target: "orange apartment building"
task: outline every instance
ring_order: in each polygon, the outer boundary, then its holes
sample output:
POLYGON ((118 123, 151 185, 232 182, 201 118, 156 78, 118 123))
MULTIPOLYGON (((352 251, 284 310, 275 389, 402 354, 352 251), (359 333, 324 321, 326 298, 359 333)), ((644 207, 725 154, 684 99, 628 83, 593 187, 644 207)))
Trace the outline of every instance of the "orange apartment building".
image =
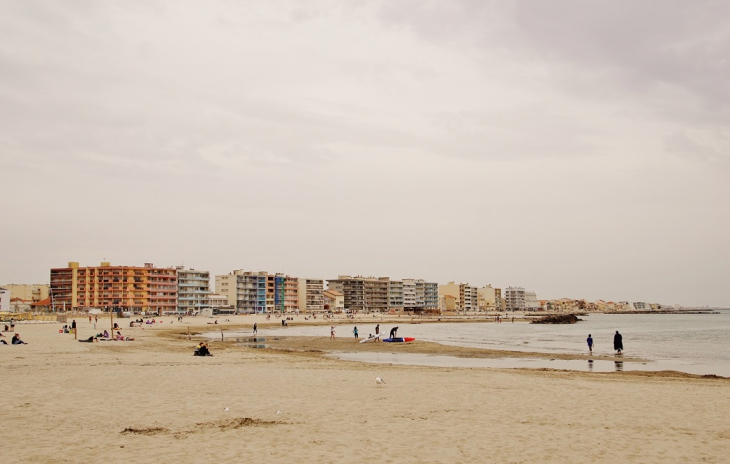
POLYGON ((103 262, 97 267, 79 267, 79 262, 69 262, 68 267, 51 269, 50 274, 50 293, 51 303, 55 310, 70 310, 98 308, 106 310, 117 309, 133 312, 138 311, 163 313, 176 311, 177 303, 177 276, 175 268, 156 268, 149 262, 142 267, 132 266, 111 266, 109 262, 103 262))

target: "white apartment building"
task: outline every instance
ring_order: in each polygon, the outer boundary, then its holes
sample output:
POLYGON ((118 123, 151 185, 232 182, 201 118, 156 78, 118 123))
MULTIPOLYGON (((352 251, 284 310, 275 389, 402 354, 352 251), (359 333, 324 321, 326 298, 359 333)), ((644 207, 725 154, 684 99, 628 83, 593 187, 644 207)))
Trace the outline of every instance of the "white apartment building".
POLYGON ((209 308, 221 308, 229 306, 227 296, 215 293, 212 293, 208 295, 209 301, 209 308))
POLYGON ((526 307, 525 294, 525 289, 522 287, 507 287, 505 294, 505 304, 506 310, 511 311, 524 311, 526 307))
POLYGON ((537 297, 535 292, 525 292, 525 309, 528 311, 536 311, 542 309, 542 307, 537 297))
POLYGON ((298 295, 299 299, 299 310, 311 312, 318 311, 320 312, 324 310, 324 281, 320 279, 299 278, 299 291, 298 295))
POLYGON ((413 311, 417 307, 417 298, 416 283, 415 279, 403 279, 403 306, 405 310, 413 311))
POLYGON ((389 311, 394 311, 399 312, 404 309, 404 281, 389 280, 388 285, 388 305, 389 311))
POLYGON ((185 269, 182 265, 176 268, 178 278, 177 313, 193 313, 198 312, 202 309, 210 306, 209 296, 211 292, 210 289, 210 275, 209 271, 197 271, 193 269, 185 269))

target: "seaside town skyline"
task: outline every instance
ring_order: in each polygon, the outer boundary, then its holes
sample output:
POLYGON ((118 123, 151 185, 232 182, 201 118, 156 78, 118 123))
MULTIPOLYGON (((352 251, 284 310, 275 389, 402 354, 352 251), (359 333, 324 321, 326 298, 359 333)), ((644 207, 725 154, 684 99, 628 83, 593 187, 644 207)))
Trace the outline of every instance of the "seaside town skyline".
POLYGON ((293 276, 284 273, 238 269, 224 274, 212 274, 208 271, 178 266, 159 267, 151 263, 128 266, 104 261, 97 265, 89 266, 70 261, 67 267, 50 269, 50 284, 5 284, 0 287, 0 311, 22 312, 29 311, 90 310, 94 309, 142 312, 196 314, 205 309, 225 310, 241 313, 348 311, 390 313, 493 312, 508 311, 607 312, 650 311, 678 309, 683 305, 654 302, 601 299, 593 301, 584 298, 566 297, 539 298, 535 292, 520 286, 473 285, 468 282, 430 282, 422 278, 398 278, 379 276, 339 275, 335 278, 321 278, 293 276))

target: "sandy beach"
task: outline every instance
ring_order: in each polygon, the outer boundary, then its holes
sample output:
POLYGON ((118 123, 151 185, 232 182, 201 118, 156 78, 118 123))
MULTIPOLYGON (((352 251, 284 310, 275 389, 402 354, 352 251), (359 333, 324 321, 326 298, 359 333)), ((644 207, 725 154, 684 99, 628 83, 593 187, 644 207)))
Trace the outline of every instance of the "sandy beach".
MULTIPOLYGON (((279 323, 252 316, 239 316, 212 328, 205 319, 189 319, 142 328, 123 328, 121 333, 136 338, 133 342, 77 343, 72 334, 58 334, 61 324, 19 324, 16 330, 29 345, 0 345, 2 363, 0 447, 4 462, 78 462, 93 459, 111 459, 122 462, 184 462, 257 460, 263 462, 574 462, 727 462, 730 451, 730 380, 674 373, 592 373, 521 369, 445 368, 365 364, 324 358, 329 349, 407 349, 415 352, 464 356, 498 356, 504 354, 421 343, 396 348, 356 343, 350 339, 286 338, 268 349, 247 348, 231 342, 211 342, 212 357, 192 357, 196 337, 188 341, 186 334, 250 326, 257 320, 262 333, 279 323), (387 382, 379 387, 374 378, 381 377, 387 382)), ((87 319, 79 318, 79 339, 95 334, 87 319)), ((98 326, 107 328, 108 318, 98 326)))

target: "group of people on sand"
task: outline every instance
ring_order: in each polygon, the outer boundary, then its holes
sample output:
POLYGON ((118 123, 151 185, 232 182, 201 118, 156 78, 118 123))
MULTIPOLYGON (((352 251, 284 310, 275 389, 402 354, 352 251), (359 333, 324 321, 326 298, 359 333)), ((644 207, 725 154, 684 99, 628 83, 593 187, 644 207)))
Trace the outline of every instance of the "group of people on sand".
MULTIPOLYGON (((613 341, 614 350, 620 355, 622 354, 623 350, 623 343, 622 336, 617 329, 615 333, 613 341)), ((589 334, 587 339, 587 343, 590 353, 592 354, 595 344, 591 334, 589 334)))
POLYGON ((207 342, 200 342, 198 346, 196 347, 194 352, 194 356, 213 356, 210 352, 209 347, 207 342))
MULTIPOLYGON (((19 333, 15 333, 13 336, 10 344, 14 345, 27 344, 25 341, 21 340, 20 335, 19 333)), ((4 340, 0 340, 0 344, 8 345, 8 343, 4 340)), ((1 333, 0 337, 4 337, 1 333)))
MULTIPOLYGON (((369 334, 368 339, 373 338, 377 341, 380 341, 380 326, 378 323, 375 327, 375 337, 373 334, 369 334)), ((396 326, 390 330, 390 338, 396 338, 398 329, 400 327, 396 326)), ((330 331, 330 339, 335 339, 336 337, 335 326, 331 326, 330 331)), ((356 340, 359 339, 359 331, 356 325, 352 331, 356 340)))

